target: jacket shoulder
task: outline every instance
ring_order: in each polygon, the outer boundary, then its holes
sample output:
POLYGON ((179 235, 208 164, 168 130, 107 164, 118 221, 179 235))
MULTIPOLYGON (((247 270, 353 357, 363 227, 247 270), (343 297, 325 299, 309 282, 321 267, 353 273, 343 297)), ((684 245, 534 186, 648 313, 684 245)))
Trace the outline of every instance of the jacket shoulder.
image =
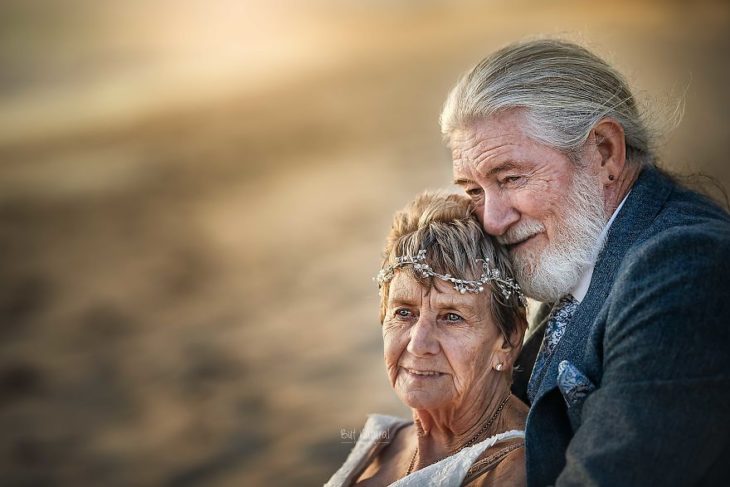
POLYGON ((608 362, 621 363, 640 358, 641 367, 623 367, 636 381, 645 378, 647 364, 654 364, 655 379, 667 379, 688 373, 708 376, 725 375, 729 363, 730 329, 726 326, 730 313, 730 222, 715 218, 703 218, 664 228, 634 245, 626 255, 619 269, 609 297, 604 342, 605 357, 608 362), (694 368, 682 367, 681 361, 696 364, 694 368))
POLYGON ((694 272, 704 265, 721 264, 717 270, 723 268, 724 256, 730 247, 730 214, 705 197, 685 188, 675 186, 667 200, 652 222, 639 236, 630 248, 622 262, 621 274, 628 272, 632 266, 643 265, 641 275, 650 275, 670 267, 674 272, 694 272))

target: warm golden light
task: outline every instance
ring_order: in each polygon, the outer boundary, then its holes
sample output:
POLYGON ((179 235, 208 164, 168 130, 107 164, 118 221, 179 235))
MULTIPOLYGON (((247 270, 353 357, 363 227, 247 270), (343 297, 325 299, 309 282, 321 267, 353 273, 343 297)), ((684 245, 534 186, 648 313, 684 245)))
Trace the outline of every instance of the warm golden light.
POLYGON ((11 0, 0 7, 0 409, 4 457, 0 485, 28 481, 62 485, 320 485, 341 463, 352 444, 343 443, 341 431, 360 427, 369 412, 405 414, 384 376, 375 275, 391 214, 421 189, 447 186, 452 177, 448 152, 442 145, 436 121, 446 92, 462 71, 502 44, 529 36, 556 33, 585 43, 617 65, 662 121, 686 91, 686 116, 661 149, 667 167, 685 171, 703 171, 728 184, 725 146, 730 122, 727 54, 730 7, 726 2, 612 2, 599 11, 588 2, 371 1, 95 1, 37 2, 11 0))

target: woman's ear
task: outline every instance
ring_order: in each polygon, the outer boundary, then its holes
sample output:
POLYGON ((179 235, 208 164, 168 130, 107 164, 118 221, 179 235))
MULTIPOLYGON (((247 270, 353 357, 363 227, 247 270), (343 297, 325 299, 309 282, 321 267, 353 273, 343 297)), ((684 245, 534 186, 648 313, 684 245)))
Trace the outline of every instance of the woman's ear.
POLYGON ((509 336, 502 335, 499 339, 498 344, 498 349, 495 355, 495 363, 492 365, 494 369, 499 371, 511 368, 519 355, 522 348, 524 336, 526 329, 526 319, 523 323, 519 323, 513 330, 509 336), (502 365, 498 368, 498 364, 502 365))

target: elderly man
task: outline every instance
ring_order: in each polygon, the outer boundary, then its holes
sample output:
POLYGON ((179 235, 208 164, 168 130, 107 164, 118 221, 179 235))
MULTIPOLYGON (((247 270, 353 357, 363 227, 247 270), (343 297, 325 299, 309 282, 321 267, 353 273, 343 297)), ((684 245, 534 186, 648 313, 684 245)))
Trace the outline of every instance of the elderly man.
POLYGON ((681 186, 655 167, 652 140, 626 82, 614 69, 584 48, 564 41, 542 40, 511 45, 493 54, 468 72, 450 92, 441 116, 441 127, 452 153, 455 182, 470 196, 485 230, 508 246, 519 284, 527 296, 555 305, 531 339, 538 353, 523 398, 531 404, 526 430, 528 485, 729 485, 730 450, 730 216, 706 198, 681 186))

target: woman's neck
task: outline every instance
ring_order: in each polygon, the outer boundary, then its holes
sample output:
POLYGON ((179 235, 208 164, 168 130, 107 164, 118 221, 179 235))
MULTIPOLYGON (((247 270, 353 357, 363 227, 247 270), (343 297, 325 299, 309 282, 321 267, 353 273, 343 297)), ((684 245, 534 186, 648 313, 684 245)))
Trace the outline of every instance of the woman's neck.
POLYGON ((418 449, 414 463, 420 468, 435 462, 458 451, 466 446, 470 446, 499 432, 505 427, 505 421, 500 420, 503 410, 508 405, 509 387, 499 387, 499 392, 485 397, 482 403, 461 411, 453 409, 432 411, 426 410, 414 410, 413 414, 417 433, 417 440, 413 446, 414 452, 418 449))

